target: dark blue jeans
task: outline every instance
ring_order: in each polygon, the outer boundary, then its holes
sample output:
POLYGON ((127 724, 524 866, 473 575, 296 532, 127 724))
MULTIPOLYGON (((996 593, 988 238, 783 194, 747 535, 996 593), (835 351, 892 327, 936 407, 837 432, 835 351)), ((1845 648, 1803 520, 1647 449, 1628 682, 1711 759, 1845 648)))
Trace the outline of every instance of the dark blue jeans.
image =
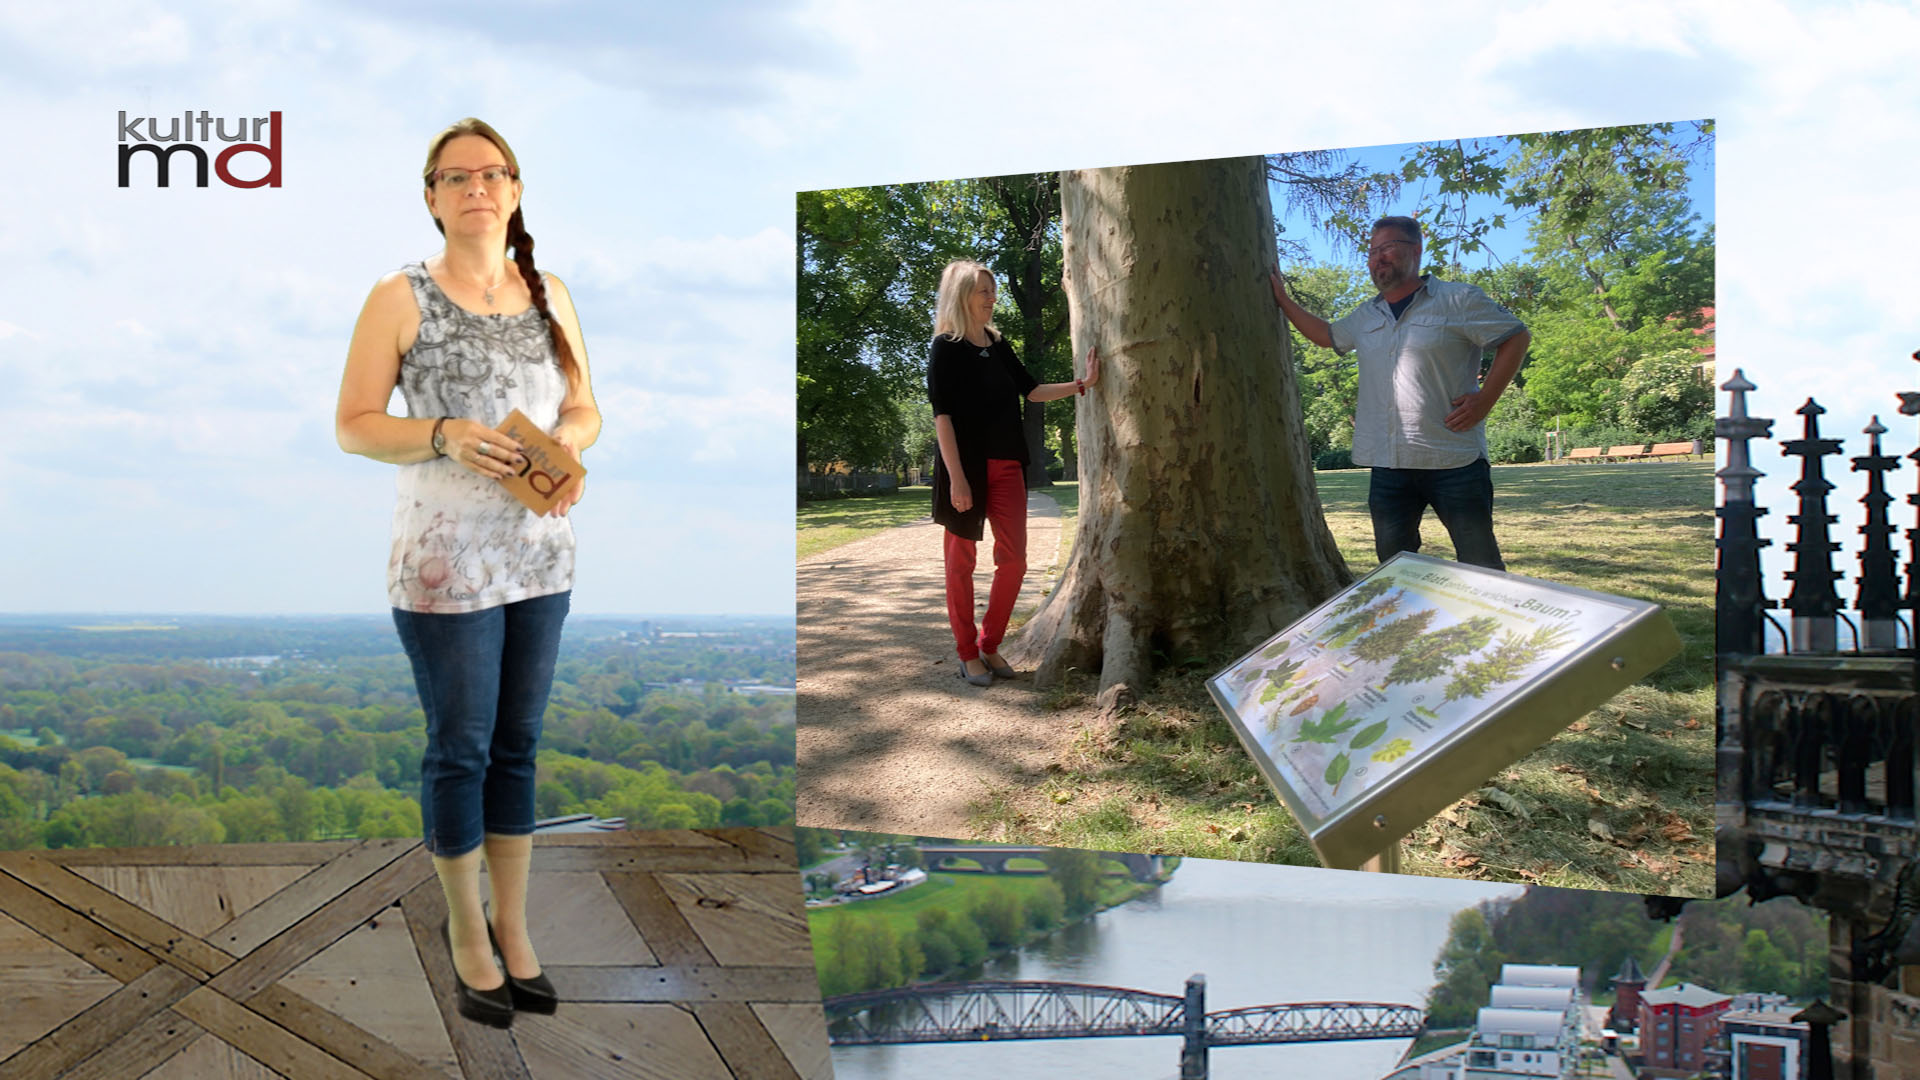
POLYGON ((458 856, 481 845, 484 833, 527 835, 533 830, 536 751, 555 667, 562 624, 569 609, 569 591, 467 613, 423 614, 393 609, 396 630, 411 663, 428 728, 423 760, 421 803, 425 846, 436 856, 458 856))
POLYGON ((1489 462, 1483 458, 1467 466, 1444 470, 1372 468, 1368 504, 1374 530, 1377 556, 1382 563, 1399 552, 1419 552, 1421 545, 1420 524, 1426 508, 1430 505, 1451 537, 1458 562, 1505 570, 1492 525, 1492 488, 1489 462))

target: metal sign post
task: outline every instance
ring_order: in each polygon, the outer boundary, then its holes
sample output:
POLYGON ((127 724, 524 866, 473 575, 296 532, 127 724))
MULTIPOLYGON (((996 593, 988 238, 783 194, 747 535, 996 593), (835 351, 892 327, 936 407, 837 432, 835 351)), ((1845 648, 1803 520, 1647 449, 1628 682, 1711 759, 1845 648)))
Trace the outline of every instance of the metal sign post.
POLYGON ((1659 605, 1403 552, 1221 671, 1206 685, 1238 736, 1329 868, 1399 870, 1399 838, 1679 652, 1678 636, 1659 605))

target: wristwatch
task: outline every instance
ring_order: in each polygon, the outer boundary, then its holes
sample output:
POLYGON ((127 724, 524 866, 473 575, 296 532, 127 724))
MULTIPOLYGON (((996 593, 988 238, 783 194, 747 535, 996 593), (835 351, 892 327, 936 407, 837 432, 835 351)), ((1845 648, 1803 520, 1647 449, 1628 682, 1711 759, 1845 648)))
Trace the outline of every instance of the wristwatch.
POLYGON ((446 456, 445 437, 442 428, 448 417, 443 416, 435 421, 431 437, 431 446, 437 456, 446 456))

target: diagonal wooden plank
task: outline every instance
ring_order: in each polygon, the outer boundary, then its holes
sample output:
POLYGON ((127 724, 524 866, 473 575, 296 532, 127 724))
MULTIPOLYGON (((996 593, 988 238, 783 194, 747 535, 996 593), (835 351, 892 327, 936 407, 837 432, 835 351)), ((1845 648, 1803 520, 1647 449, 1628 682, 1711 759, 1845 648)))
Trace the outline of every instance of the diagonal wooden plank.
POLYGON ((801 1080, 799 1074, 758 1017, 747 1004, 729 1002, 695 1004, 691 1009, 736 1080, 801 1080))
POLYGON ((660 888, 670 897, 719 964, 730 966, 802 966, 814 962, 810 937, 798 875, 712 873, 700 875, 666 874, 656 875, 660 888))
POLYGON ((533 838, 536 850, 548 846, 599 847, 706 848, 725 847, 726 843, 707 832, 688 830, 623 830, 575 833, 536 833, 533 838))
POLYGON ((670 1005, 568 1004, 553 1016, 531 1016, 515 1020, 514 1038, 535 1080, 732 1080, 731 1073, 690 1011, 670 1005))
POLYGON ((312 870, 305 864, 229 866, 94 865, 68 866, 69 870, 131 903, 209 942, 214 931, 312 870))
POLYGON ((756 828, 727 828, 712 831, 714 836, 740 849, 749 861, 770 860, 783 863, 790 870, 798 870, 796 846, 790 829, 772 830, 756 828))
POLYGON ((198 1025, 170 1009, 163 1009, 149 1016, 114 1043, 65 1072, 56 1074, 20 1073, 23 1079, 29 1077, 58 1076, 59 1080, 121 1080, 142 1075, 182 1051, 205 1032, 198 1025))
POLYGON ((778 1003, 756 1003, 750 1006, 797 1072, 806 1080, 833 1080, 833 1071, 823 1008, 818 1005, 778 1003))
POLYGON ((719 845, 705 848, 552 846, 534 848, 531 871, 668 872, 727 872, 796 873, 791 855, 784 860, 769 854, 751 854, 734 845, 719 845))
POLYGON ((447 1080, 445 1072, 396 1048, 389 1043, 282 985, 275 985, 249 999, 246 1006, 376 1080, 447 1080))
POLYGON ((652 968, 586 966, 552 966, 545 969, 563 1002, 760 1002, 819 1003, 818 975, 813 967, 774 967, 730 968, 715 966, 679 966, 652 968))
POLYGON ((664 965, 712 965, 716 960, 671 897, 652 873, 610 872, 601 875, 646 944, 664 965))
POLYGON ((347 849, 375 841, 348 840, 340 841, 256 843, 140 847, 63 849, 39 853, 44 857, 63 866, 99 865, 112 866, 161 865, 170 866, 213 865, 234 866, 303 864, 320 865, 336 857, 347 849))
POLYGON ((31 928, 98 969, 124 982, 130 982, 159 962, 135 943, 97 924, 85 915, 9 874, 0 873, 0 908, 17 921, 31 928))
POLYGON ((341 850, 333 860, 319 866, 245 912, 208 937, 212 943, 237 955, 245 955, 290 927, 344 891, 401 858, 420 845, 418 840, 383 839, 363 842, 341 850))
MULTIPOLYGON (((136 1031, 200 984, 198 980, 174 967, 156 963, 141 975, 0 1063, 0 1078, 25 1078, 54 1077, 97 1054, 134 1037, 136 1031)), ((146 1062, 149 1069, 158 1059, 146 1062)))
POLYGON ((403 855, 349 888, 222 971, 207 985, 241 1003, 272 985, 304 961, 321 951, 419 884, 433 881, 431 859, 424 848, 416 844, 403 855))
POLYGON ((329 1054, 260 1014, 206 986, 191 992, 173 1007, 175 1011, 244 1053, 284 1076, 315 1080, 370 1080, 367 1074, 329 1054))
POLYGON ((29 852, 0 852, 0 869, 122 936, 144 947, 150 954, 202 978, 231 964, 234 957, 70 870, 29 852))
POLYGON ((212 1034, 202 1034, 182 1051, 140 1076, 137 1080, 290 1080, 212 1034))
POLYGON ((444 937, 447 915, 445 899, 437 880, 428 880, 410 891, 400 903, 416 949, 464 1076, 470 1080, 531 1080, 528 1070, 508 1031, 473 1022, 460 1015, 456 1003, 456 977, 444 937))

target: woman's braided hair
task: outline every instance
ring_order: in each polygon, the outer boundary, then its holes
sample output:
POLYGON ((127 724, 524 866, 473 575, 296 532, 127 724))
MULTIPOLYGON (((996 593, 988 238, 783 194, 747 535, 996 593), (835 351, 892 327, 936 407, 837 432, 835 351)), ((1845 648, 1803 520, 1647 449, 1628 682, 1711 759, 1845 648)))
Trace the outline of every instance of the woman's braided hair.
MULTIPOLYGON (((534 239, 525 227, 522 210, 517 206, 508 223, 506 244, 513 254, 513 260, 528 288, 534 307, 546 321, 558 365, 570 385, 578 383, 579 365, 559 324, 553 317, 543 277, 536 269, 533 258, 534 239)), ((468 117, 453 124, 435 136, 430 143, 423 179, 428 188, 432 188, 438 158, 447 143, 456 137, 474 135, 485 138, 498 148, 516 180, 521 176, 515 155, 502 136, 488 124, 476 118, 468 117)), ((436 216, 435 226, 444 236, 445 226, 436 216)))

